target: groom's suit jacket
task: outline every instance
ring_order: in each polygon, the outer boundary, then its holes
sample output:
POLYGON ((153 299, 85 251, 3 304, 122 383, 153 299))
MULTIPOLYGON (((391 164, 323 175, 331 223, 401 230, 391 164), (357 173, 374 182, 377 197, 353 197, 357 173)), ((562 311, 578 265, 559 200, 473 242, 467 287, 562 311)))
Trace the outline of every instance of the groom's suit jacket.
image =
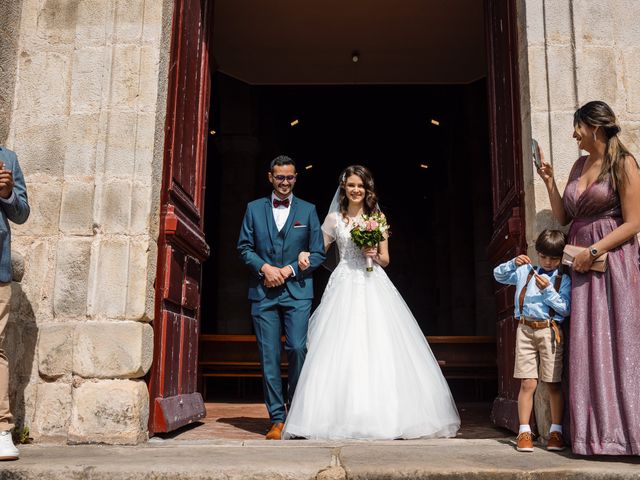
POLYGON ((237 247, 241 257, 252 273, 249 288, 249 300, 260 301, 265 297, 269 289, 263 285, 264 278, 260 270, 265 263, 278 267, 291 266, 295 272, 294 276, 288 278, 285 285, 292 297, 300 300, 313 298, 313 286, 311 272, 321 265, 325 258, 323 237, 315 206, 292 195, 292 201, 288 218, 283 228, 278 231, 273 214, 271 197, 262 198, 249 203, 242 224, 237 247), (310 251, 310 268, 301 272, 297 262, 300 251, 310 251))

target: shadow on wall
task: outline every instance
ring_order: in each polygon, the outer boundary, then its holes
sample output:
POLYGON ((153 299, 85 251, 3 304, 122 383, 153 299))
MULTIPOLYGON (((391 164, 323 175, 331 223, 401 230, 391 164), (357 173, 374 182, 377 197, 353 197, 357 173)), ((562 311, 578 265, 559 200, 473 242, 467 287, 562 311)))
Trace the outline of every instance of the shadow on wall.
POLYGON ((12 250, 12 263, 13 275, 11 305, 11 311, 6 330, 4 344, 4 349, 8 359, 10 372, 10 383, 9 387, 10 403, 15 425, 16 432, 22 432, 25 422, 26 405, 25 400, 25 391, 29 384, 34 366, 34 359, 38 333, 34 311, 22 288, 21 281, 24 274, 24 258, 17 252, 12 250))

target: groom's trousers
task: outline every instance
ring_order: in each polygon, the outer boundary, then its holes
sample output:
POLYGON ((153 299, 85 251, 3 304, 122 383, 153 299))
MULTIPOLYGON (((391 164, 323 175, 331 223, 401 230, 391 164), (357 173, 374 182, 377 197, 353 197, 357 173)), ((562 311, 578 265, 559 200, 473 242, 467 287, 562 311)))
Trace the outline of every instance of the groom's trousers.
POLYGON ((291 402, 306 355, 306 349, 308 322, 312 303, 311 299, 293 299, 285 286, 274 289, 270 289, 268 295, 263 300, 252 302, 251 310, 263 372, 263 385, 265 401, 272 423, 285 422, 286 412, 280 368, 282 324, 284 325, 285 343, 285 349, 288 361, 288 402, 291 402))

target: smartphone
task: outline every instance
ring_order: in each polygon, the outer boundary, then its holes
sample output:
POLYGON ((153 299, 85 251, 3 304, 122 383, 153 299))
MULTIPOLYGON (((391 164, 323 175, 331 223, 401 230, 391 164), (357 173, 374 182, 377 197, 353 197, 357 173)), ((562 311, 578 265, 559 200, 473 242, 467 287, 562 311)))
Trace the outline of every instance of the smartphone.
POLYGON ((532 139, 531 143, 532 157, 534 164, 538 170, 539 169, 543 166, 542 165, 541 159, 539 153, 539 149, 538 142, 534 139, 532 139))

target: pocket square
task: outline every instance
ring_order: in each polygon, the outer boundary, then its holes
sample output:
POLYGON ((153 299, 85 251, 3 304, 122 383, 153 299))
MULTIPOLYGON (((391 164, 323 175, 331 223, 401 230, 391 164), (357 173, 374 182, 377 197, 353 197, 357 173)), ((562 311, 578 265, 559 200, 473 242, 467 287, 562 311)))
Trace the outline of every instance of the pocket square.
POLYGON ((307 225, 303 225, 300 221, 295 221, 294 226, 294 228, 302 228, 307 227, 307 225))

